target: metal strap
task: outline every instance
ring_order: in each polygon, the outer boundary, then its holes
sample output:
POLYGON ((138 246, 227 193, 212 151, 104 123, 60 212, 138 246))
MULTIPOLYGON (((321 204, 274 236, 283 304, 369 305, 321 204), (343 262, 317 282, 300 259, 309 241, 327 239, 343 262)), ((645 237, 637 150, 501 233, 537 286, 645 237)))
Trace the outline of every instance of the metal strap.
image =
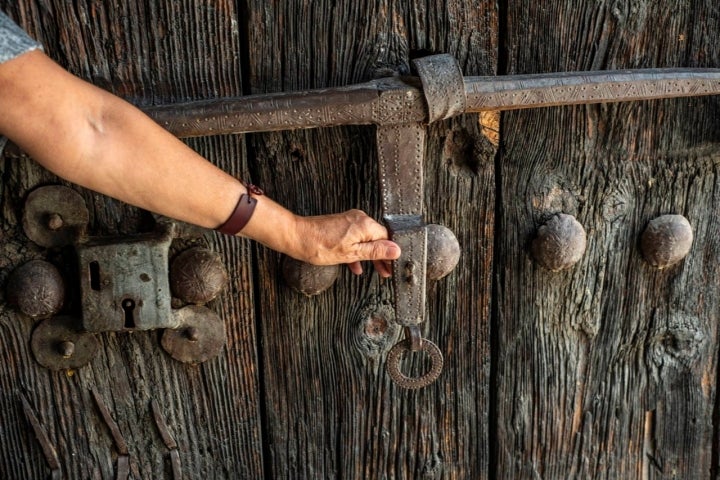
POLYGON ((395 291, 396 322, 405 326, 422 324, 424 318, 427 236, 422 218, 423 196, 423 161, 425 141, 425 128, 419 124, 379 126, 377 130, 377 140, 381 189, 384 217, 392 239, 401 246, 402 256, 394 262, 393 284, 395 291))
POLYGON ((448 118, 466 112, 466 99, 464 78, 461 70, 455 58, 447 54, 442 54, 413 59, 413 64, 421 79, 423 87, 423 92, 427 101, 429 113, 428 123, 448 118))

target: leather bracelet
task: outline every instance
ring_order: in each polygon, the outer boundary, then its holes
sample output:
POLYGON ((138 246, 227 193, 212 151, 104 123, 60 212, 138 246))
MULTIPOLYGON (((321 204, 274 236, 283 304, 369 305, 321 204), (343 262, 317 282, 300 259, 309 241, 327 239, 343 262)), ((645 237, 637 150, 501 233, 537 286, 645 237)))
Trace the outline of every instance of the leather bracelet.
POLYGON ((215 229, 224 234, 236 236, 247 224, 253 215, 257 200, 250 195, 263 195, 263 191, 255 185, 249 184, 245 184, 248 192, 242 194, 233 212, 225 223, 215 229))

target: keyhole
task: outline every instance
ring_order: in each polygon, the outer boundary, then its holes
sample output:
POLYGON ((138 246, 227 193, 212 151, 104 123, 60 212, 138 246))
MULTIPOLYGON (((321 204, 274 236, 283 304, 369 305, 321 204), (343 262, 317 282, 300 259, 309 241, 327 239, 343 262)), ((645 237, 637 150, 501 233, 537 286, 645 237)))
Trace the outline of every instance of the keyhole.
POLYGON ((97 291, 101 290, 100 277, 100 269, 99 262, 95 261, 89 262, 90 285, 91 289, 97 291))
POLYGON ((122 301, 122 308, 124 312, 124 327, 127 329, 134 329, 135 327, 134 312, 135 304, 134 300, 130 299, 126 299, 122 301))

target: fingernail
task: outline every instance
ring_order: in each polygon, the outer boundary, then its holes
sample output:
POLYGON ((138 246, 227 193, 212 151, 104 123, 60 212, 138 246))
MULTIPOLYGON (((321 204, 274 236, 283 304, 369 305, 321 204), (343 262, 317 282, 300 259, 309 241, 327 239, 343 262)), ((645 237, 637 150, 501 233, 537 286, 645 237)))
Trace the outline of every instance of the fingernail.
POLYGON ((387 258, 391 258, 392 259, 397 258, 400 256, 401 252, 399 246, 395 245, 391 246, 389 246, 386 251, 387 258))

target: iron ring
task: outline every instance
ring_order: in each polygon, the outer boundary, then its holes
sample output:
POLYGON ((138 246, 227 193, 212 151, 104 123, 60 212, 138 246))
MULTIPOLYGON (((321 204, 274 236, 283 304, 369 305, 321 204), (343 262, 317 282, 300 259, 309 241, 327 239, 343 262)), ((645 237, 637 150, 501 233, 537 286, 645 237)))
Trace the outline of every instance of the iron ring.
POLYGON ((442 371, 444 361, 442 353, 438 347, 432 342, 426 339, 422 339, 421 350, 430 356, 432 363, 430 370, 422 376, 415 378, 407 376, 400 371, 399 365, 402 354, 411 351, 411 343, 410 339, 405 339, 392 347, 388 354, 386 362, 386 370, 393 381, 399 386, 406 389, 418 389, 429 385, 437 379, 442 371))

